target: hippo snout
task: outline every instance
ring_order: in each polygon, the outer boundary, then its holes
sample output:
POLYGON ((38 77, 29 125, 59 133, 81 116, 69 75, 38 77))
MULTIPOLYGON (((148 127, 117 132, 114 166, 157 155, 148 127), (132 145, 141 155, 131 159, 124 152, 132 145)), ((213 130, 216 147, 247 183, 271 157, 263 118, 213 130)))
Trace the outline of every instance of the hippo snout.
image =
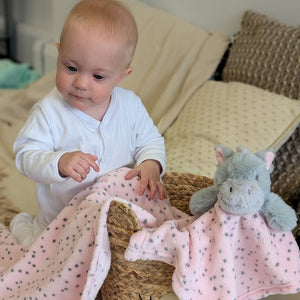
POLYGON ((253 214, 259 211, 264 203, 264 194, 256 181, 245 180, 237 179, 227 179, 221 186, 219 190, 218 197, 219 203, 222 209, 227 212, 230 213, 245 216, 253 214))

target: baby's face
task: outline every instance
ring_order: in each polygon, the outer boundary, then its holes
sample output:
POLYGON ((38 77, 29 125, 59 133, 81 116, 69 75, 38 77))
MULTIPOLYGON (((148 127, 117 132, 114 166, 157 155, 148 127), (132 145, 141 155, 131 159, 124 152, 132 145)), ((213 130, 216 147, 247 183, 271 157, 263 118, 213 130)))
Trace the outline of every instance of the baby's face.
POLYGON ((58 89, 64 98, 74 107, 88 114, 97 119, 102 118, 110 102, 110 99, 113 88, 131 72, 131 69, 127 67, 127 61, 126 50, 121 39, 112 38, 108 39, 103 36, 99 35, 99 31, 91 29, 84 29, 74 23, 71 28, 67 29, 61 44, 57 44, 59 52, 57 62, 56 84, 58 89))

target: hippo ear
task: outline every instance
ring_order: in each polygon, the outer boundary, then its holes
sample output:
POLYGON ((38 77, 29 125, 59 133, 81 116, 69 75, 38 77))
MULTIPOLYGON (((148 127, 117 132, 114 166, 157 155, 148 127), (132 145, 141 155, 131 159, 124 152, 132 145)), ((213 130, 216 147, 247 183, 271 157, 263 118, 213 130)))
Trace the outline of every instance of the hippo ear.
POLYGON ((275 153, 274 155, 273 151, 269 150, 263 150, 256 153, 256 155, 260 158, 265 161, 266 165, 266 169, 269 170, 275 157, 275 153))
POLYGON ((217 145, 215 148, 216 158, 218 162, 220 165, 224 163, 227 158, 234 154, 234 151, 228 147, 227 147, 223 145, 217 145))

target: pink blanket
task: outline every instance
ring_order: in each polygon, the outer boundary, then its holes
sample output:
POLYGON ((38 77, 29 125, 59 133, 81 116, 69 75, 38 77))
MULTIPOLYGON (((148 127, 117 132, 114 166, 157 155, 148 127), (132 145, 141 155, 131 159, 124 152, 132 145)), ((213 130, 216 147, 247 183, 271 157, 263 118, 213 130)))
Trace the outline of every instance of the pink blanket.
POLYGON ((0 299, 94 299, 98 292, 110 268, 110 250, 106 224, 107 213, 112 199, 128 203, 138 216, 144 229, 133 236, 125 256, 131 260, 148 258, 162 260, 175 266, 173 289, 180 299, 223 299, 255 299, 273 293, 295 293, 300 287, 300 267, 299 250, 291 233, 277 233, 270 230, 260 215, 243 218, 224 214, 217 206, 199 218, 189 217, 170 205, 168 200, 150 200, 147 194, 141 197, 136 194, 139 182, 138 178, 128 181, 123 179, 128 170, 124 168, 103 176, 91 187, 86 189, 73 198, 60 214, 46 229, 29 249, 18 244, 4 225, 0 224, 0 299))
POLYGON ((58 216, 46 229, 30 248, 19 245, 4 225, 0 224, 0 299, 6 300, 11 299, 59 299, 70 300, 95 298, 110 268, 110 248, 106 225, 107 214, 111 200, 118 200, 129 204, 138 216, 143 226, 157 227, 168 219, 178 218, 185 215, 170 205, 168 200, 150 200, 147 194, 142 197, 138 196, 139 178, 128 181, 123 179, 128 170, 123 168, 103 176, 91 187, 84 190, 74 197, 58 216))
POLYGON ((125 258, 132 261, 139 259, 147 260, 147 259, 164 261, 174 266, 175 270, 173 277, 173 289, 180 300, 231 300, 235 299, 244 300, 259 299, 272 294, 284 294, 300 292, 300 263, 299 250, 293 236, 290 232, 280 233, 270 229, 261 215, 257 214, 247 217, 242 217, 225 213, 217 203, 212 209, 197 219, 190 218, 179 220, 171 220, 154 229, 143 229, 132 236, 128 247, 125 253, 125 258), (187 226, 186 220, 190 220, 187 226))

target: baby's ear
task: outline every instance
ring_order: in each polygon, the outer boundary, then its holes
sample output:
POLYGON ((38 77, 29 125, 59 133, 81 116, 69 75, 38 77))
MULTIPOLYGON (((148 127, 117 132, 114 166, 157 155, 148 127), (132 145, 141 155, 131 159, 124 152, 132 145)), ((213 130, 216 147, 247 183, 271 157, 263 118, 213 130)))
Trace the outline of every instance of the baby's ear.
POLYGON ((223 145, 217 145, 215 148, 216 158, 218 162, 220 165, 224 163, 227 158, 234 154, 234 151, 230 148, 223 145))
POLYGON ((121 76, 120 83, 122 81, 128 76, 132 73, 133 69, 132 67, 128 67, 122 74, 121 76))
POLYGON ((58 42, 56 42, 55 45, 57 49, 58 53, 60 50, 60 43, 58 42))

